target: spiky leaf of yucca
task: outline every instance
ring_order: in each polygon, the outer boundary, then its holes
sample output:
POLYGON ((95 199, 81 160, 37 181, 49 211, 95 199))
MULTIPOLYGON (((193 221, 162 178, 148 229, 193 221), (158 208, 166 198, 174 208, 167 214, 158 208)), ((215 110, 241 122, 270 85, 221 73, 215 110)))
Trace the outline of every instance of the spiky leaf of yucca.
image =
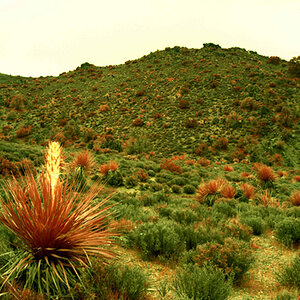
POLYGON ((32 278, 26 278, 25 288, 29 281, 36 285, 38 280, 38 292, 45 292, 44 286, 48 293, 51 286, 58 290, 62 283, 68 290, 70 287, 68 278, 71 273, 79 278, 79 268, 89 266, 89 256, 97 256, 105 259, 114 258, 113 252, 105 247, 112 244, 112 239, 116 234, 113 229, 107 225, 107 211, 109 207, 104 207, 107 198, 96 204, 92 203, 102 187, 95 184, 88 192, 83 194, 73 190, 68 183, 64 183, 57 179, 55 187, 43 172, 37 180, 30 172, 18 182, 15 178, 5 184, 5 188, 8 200, 0 199, 1 210, 0 215, 0 221, 22 241, 21 251, 22 255, 14 261, 3 275, 6 283, 10 278, 19 279, 24 275, 24 270, 29 269, 32 278))

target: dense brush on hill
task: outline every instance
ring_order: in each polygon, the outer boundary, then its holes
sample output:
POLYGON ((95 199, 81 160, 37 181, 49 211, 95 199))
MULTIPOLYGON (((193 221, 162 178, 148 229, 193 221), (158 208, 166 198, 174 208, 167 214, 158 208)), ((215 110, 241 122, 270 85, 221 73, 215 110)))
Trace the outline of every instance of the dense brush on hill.
POLYGON ((104 148, 121 151, 132 143, 138 143, 145 139, 143 152, 155 152, 157 156, 184 153, 210 157, 223 157, 229 161, 247 159, 266 163, 283 159, 285 164, 292 166, 298 163, 295 149, 299 148, 299 141, 296 137, 297 123, 299 119, 299 60, 295 59, 288 62, 276 57, 265 57, 254 52, 239 48, 224 49, 209 42, 201 49, 192 49, 176 47, 154 52, 137 60, 128 61, 123 65, 100 67, 85 63, 73 71, 61 74, 57 77, 50 77, 29 78, 0 74, 0 106, 1 116, 0 123, 1 139, 5 141, 35 143, 43 145, 49 138, 60 141, 66 146, 76 143, 77 146, 97 150, 104 148))

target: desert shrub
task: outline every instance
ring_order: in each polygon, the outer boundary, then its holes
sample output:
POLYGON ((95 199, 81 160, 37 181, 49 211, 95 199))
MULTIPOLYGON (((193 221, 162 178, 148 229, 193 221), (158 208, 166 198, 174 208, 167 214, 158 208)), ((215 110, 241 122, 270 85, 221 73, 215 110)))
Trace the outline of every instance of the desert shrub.
POLYGON ((189 101, 181 99, 180 98, 178 105, 179 108, 182 109, 188 109, 190 108, 190 104, 189 101))
POLYGON ((148 174, 150 177, 154 177, 156 174, 154 170, 150 169, 148 172, 148 174))
MULTIPOLYGON (((91 270, 86 280, 86 283, 89 287, 89 293, 93 293, 94 297, 100 300, 112 299, 129 300, 136 300, 145 299, 146 297, 148 286, 148 277, 144 271, 140 268, 134 266, 132 267, 118 263, 114 263, 106 266, 94 266, 91 270)), ((86 293, 86 294, 81 295, 85 297, 79 299, 87 298, 91 295, 86 293)))
POLYGON ((292 204, 292 205, 296 206, 300 206, 300 190, 295 190, 291 195, 290 200, 292 204))
POLYGON ((276 179, 276 175, 275 174, 271 168, 265 165, 262 165, 264 166, 260 167, 257 173, 257 175, 258 179, 265 183, 267 182, 274 181, 276 179))
POLYGON ((278 293, 274 299, 275 300, 298 300, 297 292, 292 293, 288 291, 284 290, 279 293, 278 293))
POLYGON ((173 184, 181 186, 184 186, 186 183, 187 182, 186 179, 180 176, 177 176, 173 178, 170 182, 171 186, 173 184))
POLYGON ((136 230, 129 232, 129 238, 134 245, 139 248, 142 252, 142 256, 147 259, 157 257, 163 260, 177 259, 179 255, 185 248, 185 244, 183 240, 178 232, 180 232, 180 225, 172 221, 168 220, 159 220, 155 223, 147 223, 140 225, 136 230))
POLYGON ((161 191, 163 189, 163 185, 159 183, 155 182, 151 182, 149 186, 150 191, 154 192, 161 191))
POLYGON ((16 134, 17 138, 21 138, 29 136, 31 132, 31 126, 25 127, 27 126, 21 126, 16 132, 16 134))
POLYGON ((137 176, 133 174, 129 176, 127 176, 124 180, 124 184, 126 188, 132 188, 138 185, 139 182, 137 176))
POLYGON ((116 187, 124 185, 124 181, 122 173, 118 170, 112 171, 113 170, 109 170, 107 174, 107 183, 112 186, 116 187))
POLYGON ((281 269, 280 273, 277 274, 277 278, 280 283, 285 285, 294 286, 298 288, 300 288, 300 255, 298 254, 291 262, 288 266, 283 267, 283 269, 281 269))
POLYGON ((246 217, 242 218, 241 223, 244 224, 245 224, 251 227, 254 235, 260 235, 264 232, 265 226, 263 221, 261 217, 247 216, 249 217, 246 217))
POLYGON ((212 264, 218 269, 230 276, 233 276, 234 281, 239 281, 242 277, 248 270, 253 260, 252 256, 251 251, 248 246, 245 242, 236 240, 231 238, 226 238, 224 244, 220 244, 208 243, 197 247, 197 254, 195 258, 196 264, 201 267, 208 263, 212 264))
POLYGON ((171 159, 163 159, 163 161, 161 165, 160 164, 161 169, 165 169, 173 173, 177 173, 180 174, 182 173, 182 169, 181 169, 180 165, 175 164, 173 160, 171 159))
POLYGON ((188 128, 196 128, 198 125, 198 121, 195 119, 189 119, 185 120, 185 127, 188 128))
POLYGON ((17 117, 17 113, 14 111, 12 111, 8 113, 6 117, 7 120, 10 121, 15 120, 17 117))
POLYGON ((240 106, 241 108, 250 110, 254 110, 258 107, 258 103, 254 98, 250 97, 247 97, 241 101, 240 106))
POLYGON ((290 60, 288 64, 288 74, 294 77, 300 78, 300 56, 296 57, 295 57, 290 60))
POLYGON ((135 119, 132 123, 132 126, 136 126, 139 127, 144 125, 145 123, 145 121, 143 119, 139 118, 135 119))
POLYGON ((146 136, 138 136, 138 137, 131 139, 130 139, 126 148, 126 150, 127 154, 131 155, 134 154, 147 153, 149 150, 149 142, 146 136))
POLYGON ((77 124, 75 120, 71 120, 69 124, 67 124, 64 128, 64 134, 67 139, 75 140, 76 139, 80 137, 80 128, 78 124, 77 124))
POLYGON ((195 154, 198 155, 202 155, 206 150, 207 152, 208 147, 207 143, 203 142, 199 143, 199 144, 197 148, 196 147, 195 154))
POLYGON ((114 139, 107 139, 101 144, 101 148, 104 149, 109 148, 107 149, 115 150, 119 152, 122 152, 123 150, 122 142, 120 140, 116 139, 112 138, 114 139))
POLYGON ((178 185, 175 184, 171 186, 171 188, 172 192, 176 194, 180 194, 181 192, 181 187, 178 185))
POLYGON ((160 203, 166 204, 167 203, 171 200, 170 199, 164 192, 160 191, 140 196, 140 198, 144 206, 151 206, 160 203))
POLYGON ((183 188, 183 192, 187 194, 195 194, 196 190, 196 188, 192 185, 185 185, 183 188))
POLYGON ((253 232, 251 227, 245 224, 243 224, 237 219, 235 218, 227 220, 223 225, 223 230, 225 235, 233 237, 235 238, 249 242, 253 233, 253 232))
POLYGON ((268 64, 279 65, 281 61, 280 57, 276 56, 272 56, 268 58, 267 62, 268 64))
POLYGON ((9 107, 16 109, 14 110, 19 110, 23 109, 24 105, 25 103, 26 105, 26 101, 24 97, 22 96, 24 95, 19 94, 17 95, 13 95, 11 98, 10 102, 9 107))
POLYGON ((217 149, 218 150, 226 150, 228 147, 228 140, 226 138, 222 137, 221 137, 217 139, 213 145, 213 147, 217 149))
POLYGON ((45 293, 48 298, 54 298, 64 294, 70 294, 70 288, 75 286, 76 282, 81 281, 82 271, 88 268, 90 261, 89 257, 96 256, 105 259, 113 258, 114 256, 111 250, 106 248, 116 235, 112 226, 108 226, 107 211, 108 207, 103 207, 107 199, 94 204, 95 199, 102 187, 94 184, 87 193, 81 193, 59 178, 62 160, 60 144, 51 142, 46 155, 45 172, 36 177, 29 172, 19 181, 15 178, 5 184, 4 188, 7 193, 7 199, 0 199, 1 207, 0 221, 17 236, 16 251, 6 253, 7 264, 1 270, 1 276, 6 282, 11 281, 17 282, 21 288, 33 290, 41 294, 45 293))
POLYGON ((223 300, 228 299, 231 292, 232 286, 232 280, 226 280, 224 273, 219 270, 214 269, 212 266, 207 265, 201 268, 194 266, 187 266, 183 269, 177 271, 176 278, 174 282, 175 292, 179 299, 207 300, 213 299, 216 300, 223 300))
POLYGON ((213 214, 216 212, 223 217, 223 219, 236 217, 237 211, 235 207, 232 202, 226 201, 227 202, 219 201, 221 202, 217 202, 213 207, 212 210, 211 210, 213 214))
POLYGON ((300 218, 295 218, 290 217, 280 220, 275 226, 275 230, 274 230, 276 238, 281 242, 287 246, 292 246, 292 245, 300 242, 300 218))
POLYGON ((90 152, 86 151, 85 152, 81 152, 77 154, 70 165, 72 169, 76 169, 78 167, 83 169, 86 174, 88 174, 94 166, 95 165, 95 161, 92 154, 90 152))

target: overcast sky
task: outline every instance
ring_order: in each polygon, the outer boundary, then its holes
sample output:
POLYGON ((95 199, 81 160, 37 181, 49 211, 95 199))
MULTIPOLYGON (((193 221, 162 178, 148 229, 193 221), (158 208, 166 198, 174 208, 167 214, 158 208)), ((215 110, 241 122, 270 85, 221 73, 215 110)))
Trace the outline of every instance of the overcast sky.
POLYGON ((204 43, 212 42, 225 48, 238 47, 256 51, 260 54, 270 56, 279 56, 284 59, 288 60, 300 54, 300 0, 0 0, 0 73, 35 77, 50 75, 57 75, 65 71, 73 70, 82 63, 87 62, 100 66, 119 64, 123 63, 127 60, 139 58, 153 51, 162 50, 166 47, 181 46, 192 48, 201 48, 204 43))

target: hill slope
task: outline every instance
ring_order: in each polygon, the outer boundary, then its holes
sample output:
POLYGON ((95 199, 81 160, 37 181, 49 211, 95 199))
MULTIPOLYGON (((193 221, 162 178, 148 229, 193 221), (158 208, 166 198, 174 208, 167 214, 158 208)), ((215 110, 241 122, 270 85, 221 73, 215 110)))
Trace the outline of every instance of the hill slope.
POLYGON ((138 143, 144 140, 143 148, 145 152, 153 151, 158 155, 169 155, 183 153, 195 154, 210 157, 223 157, 230 160, 248 158, 252 161, 271 161, 274 154, 283 156, 286 164, 291 166, 298 163, 296 150, 300 145, 296 135, 299 112, 299 101, 300 91, 298 78, 292 78, 288 73, 288 62, 275 57, 270 58, 259 55, 255 52, 237 48, 223 49, 213 44, 204 44, 203 49, 191 49, 176 47, 155 52, 136 60, 117 66, 99 67, 86 63, 74 70, 56 77, 25 78, 0 74, 0 106, 1 116, 2 140, 13 142, 20 140, 30 143, 42 144, 50 138, 59 140, 66 145, 76 143, 88 148, 106 147, 120 151, 128 144, 128 139, 134 137, 129 142, 138 143))

